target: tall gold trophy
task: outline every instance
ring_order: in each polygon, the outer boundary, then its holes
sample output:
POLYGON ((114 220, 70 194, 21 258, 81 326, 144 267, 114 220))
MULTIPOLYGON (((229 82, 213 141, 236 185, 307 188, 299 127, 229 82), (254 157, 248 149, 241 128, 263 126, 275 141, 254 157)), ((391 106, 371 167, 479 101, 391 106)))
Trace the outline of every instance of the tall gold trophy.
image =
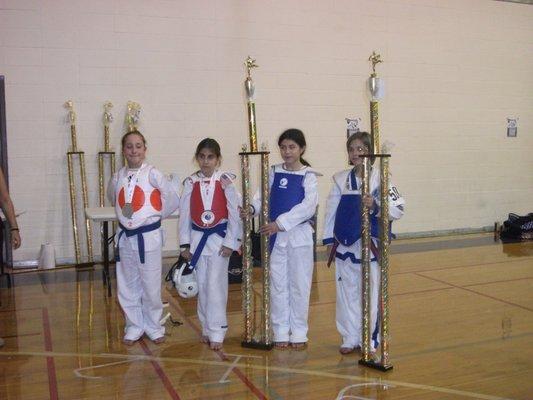
POLYGON ((99 190, 99 207, 105 207, 105 184, 106 180, 105 167, 105 160, 109 158, 109 170, 111 177, 115 172, 116 168, 115 159, 115 152, 110 150, 110 125, 113 120, 113 116, 110 111, 113 106, 112 102, 106 101, 104 105, 103 121, 104 127, 104 150, 98 153, 99 190))
POLYGON ((377 250, 371 241, 370 215, 368 207, 362 206, 362 290, 362 357, 359 361, 360 364, 383 371, 387 371, 393 368, 389 361, 389 297, 388 293, 389 285, 388 280, 389 258, 389 235, 390 231, 389 214, 389 162, 390 154, 379 154, 379 133, 378 102, 382 89, 375 70, 376 64, 382 62, 380 55, 373 52, 369 59, 372 64, 372 73, 369 79, 369 87, 372 98, 370 104, 372 143, 372 154, 364 155, 362 196, 370 195, 370 184, 371 164, 372 160, 379 160, 380 187, 379 246, 377 250), (380 348, 379 355, 372 355, 370 348, 371 331, 370 314, 371 316, 370 294, 371 290, 370 283, 371 252, 378 252, 377 257, 380 268, 380 283, 378 303, 379 304, 378 315, 380 330, 380 348))
MULTIPOLYGON (((71 150, 67 152, 67 157, 71 211, 72 226, 73 230, 76 264, 82 264, 82 259, 79 234, 78 229, 78 215, 77 192, 74 174, 74 157, 78 155, 83 206, 83 214, 88 205, 88 196, 86 172, 85 165, 84 152, 77 149, 76 124, 76 114, 74 110, 73 100, 68 100, 63 106, 68 109, 68 119, 70 124, 71 136, 71 150)), ((92 232, 91 221, 85 216, 85 229, 87 248, 88 263, 93 263, 92 232)))
POLYGON ((372 144, 372 152, 376 154, 380 153, 380 145, 379 122, 379 115, 378 100, 381 95, 381 85, 380 78, 378 78, 375 68, 378 63, 382 63, 381 56, 373 51, 373 52, 369 59, 372 65, 372 72, 368 82, 371 96, 370 107, 371 130, 372 144))
MULTIPOLYGON (((251 236, 252 230, 252 217, 248 214, 243 221, 242 255, 243 269, 242 296, 242 305, 244 317, 244 331, 242 345, 244 347, 269 350, 273 347, 270 330, 270 263, 269 240, 268 235, 261 235, 262 296, 262 302, 260 326, 256 327, 256 320, 251 318, 256 306, 253 295, 253 275, 252 242, 251 236)), ((259 216, 260 227, 269 222, 269 153, 264 147, 258 152, 254 94, 254 86, 251 76, 251 69, 258 67, 253 58, 248 57, 245 62, 247 70, 247 76, 244 83, 247 99, 247 107, 250 151, 245 143, 240 153, 241 161, 243 204, 243 210, 249 210, 251 193, 250 182, 250 157, 259 156, 261 161, 260 183, 261 187, 261 212, 259 216)))
MULTIPOLYGON (((113 120, 113 116, 111 112, 113 105, 110 101, 104 103, 103 123, 104 127, 104 150, 98 153, 99 190, 99 207, 105 207, 105 194, 106 192, 105 183, 109 178, 113 176, 116 170, 116 153, 110 149, 110 125, 113 120), (109 176, 106 180, 106 160, 108 160, 108 166, 109 176)), ((101 226, 101 249, 104 262, 103 275, 104 273, 104 283, 107 287, 109 298, 111 295, 111 289, 109 273, 108 274, 109 268, 108 262, 109 258, 109 239, 108 224, 102 223, 101 226)), ((110 237, 113 238, 117 227, 115 221, 113 224, 110 237)))

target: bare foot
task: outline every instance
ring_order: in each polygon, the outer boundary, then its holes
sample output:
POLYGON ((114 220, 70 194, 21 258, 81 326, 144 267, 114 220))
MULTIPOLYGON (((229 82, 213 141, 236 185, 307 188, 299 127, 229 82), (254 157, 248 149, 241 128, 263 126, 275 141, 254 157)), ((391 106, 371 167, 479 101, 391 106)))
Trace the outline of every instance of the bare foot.
POLYGON ((222 349, 222 342, 215 342, 211 341, 210 343, 210 347, 211 349, 216 351, 222 349))
POLYGON ((274 347, 277 349, 287 349, 289 345, 289 343, 285 341, 281 341, 283 342, 274 342, 274 347))
POLYGON ((207 344, 209 343, 209 339, 208 336, 204 335, 202 335, 200 339, 200 342, 203 343, 207 344))
POLYGON ((341 346, 339 350, 340 354, 345 355, 355 352, 355 347, 347 347, 341 346))
POLYGON ((307 348, 307 343, 305 342, 293 342, 292 344, 291 342, 291 347, 295 350, 303 350, 307 348))
POLYGON ((133 346, 135 344, 136 340, 126 339, 124 337, 123 342, 126 346, 133 346))
POLYGON ((165 342, 166 340, 167 339, 163 336, 162 336, 160 337, 159 337, 155 339, 153 339, 153 343, 156 344, 161 344, 165 342))

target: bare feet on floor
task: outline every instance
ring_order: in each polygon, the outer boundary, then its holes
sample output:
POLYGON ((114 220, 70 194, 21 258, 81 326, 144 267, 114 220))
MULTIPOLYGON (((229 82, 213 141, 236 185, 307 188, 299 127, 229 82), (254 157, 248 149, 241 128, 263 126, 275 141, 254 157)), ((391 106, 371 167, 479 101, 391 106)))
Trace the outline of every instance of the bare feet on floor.
POLYGON ((203 343, 207 344, 209 343, 209 339, 208 336, 202 335, 200 339, 200 342, 203 343))
POLYGON ((345 355, 355 352, 355 347, 347 347, 341 346, 339 350, 340 354, 345 355))
POLYGON ((127 346, 133 346, 135 344, 136 340, 128 339, 124 338, 123 341, 123 343, 127 346))
POLYGON ((218 350, 222 349, 223 346, 222 342, 217 342, 211 341, 210 344, 210 348, 213 350, 218 350))
POLYGON ((161 344, 165 342, 166 340, 167 339, 163 336, 162 336, 160 337, 159 337, 155 339, 153 339, 153 343, 156 344, 161 344))
POLYGON ((305 342, 292 342, 291 345, 292 349, 297 350, 303 350, 307 348, 307 343, 305 342))
POLYGON ((274 347, 277 349, 287 349, 289 345, 289 342, 283 341, 281 342, 274 342, 274 347))

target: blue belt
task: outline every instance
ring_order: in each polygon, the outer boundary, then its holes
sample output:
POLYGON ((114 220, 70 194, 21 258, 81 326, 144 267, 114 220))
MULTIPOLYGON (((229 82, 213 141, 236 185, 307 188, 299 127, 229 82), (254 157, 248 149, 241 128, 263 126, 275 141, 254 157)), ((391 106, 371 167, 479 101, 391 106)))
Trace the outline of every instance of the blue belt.
MULTIPOLYGON (((339 253, 341 252, 336 252, 335 257, 343 261, 344 261, 349 258, 352 263, 355 264, 361 264, 362 260, 356 257, 354 253, 351 252, 347 252, 343 254, 339 253)), ((377 257, 372 257, 370 261, 372 262, 377 261, 377 257)))
POLYGON ((215 233, 219 235, 224 238, 226 236, 227 222, 216 225, 211 228, 202 228, 192 224, 192 230, 199 231, 203 232, 203 236, 198 244, 194 253, 191 259, 190 264, 195 268, 197 262, 210 235, 215 234, 215 233))
POLYGON ((161 228, 161 220, 158 220, 157 222, 134 229, 129 230, 119 223, 120 228, 122 229, 118 237, 116 245, 116 252, 115 261, 120 261, 119 247, 119 243, 122 236, 125 233, 127 237, 131 237, 137 235, 138 246, 138 250, 141 264, 145 264, 145 248, 143 234, 161 228))

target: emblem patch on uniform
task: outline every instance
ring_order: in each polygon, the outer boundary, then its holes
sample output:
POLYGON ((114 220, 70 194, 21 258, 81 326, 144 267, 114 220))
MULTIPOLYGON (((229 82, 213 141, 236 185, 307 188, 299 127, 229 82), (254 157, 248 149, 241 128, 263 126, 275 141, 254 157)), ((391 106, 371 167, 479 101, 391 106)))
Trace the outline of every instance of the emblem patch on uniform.
POLYGON ((281 178, 279 182, 279 188, 286 189, 288 184, 288 179, 286 178, 281 178))

